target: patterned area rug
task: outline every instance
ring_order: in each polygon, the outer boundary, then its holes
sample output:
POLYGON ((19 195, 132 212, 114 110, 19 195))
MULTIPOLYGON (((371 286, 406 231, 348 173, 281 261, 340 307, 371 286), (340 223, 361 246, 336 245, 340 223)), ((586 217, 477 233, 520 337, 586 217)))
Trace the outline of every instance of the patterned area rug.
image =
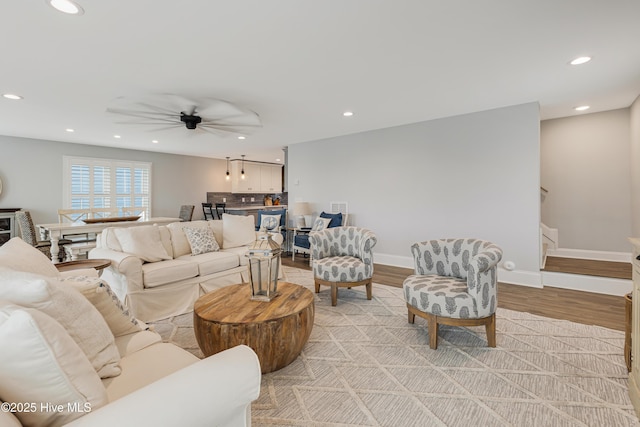
MULTIPOLYGON (((429 349, 426 322, 416 317, 416 325, 409 324, 401 289, 374 284, 372 301, 366 300, 364 287, 339 290, 338 305, 331 308, 329 288, 323 288, 316 296, 316 314, 313 332, 301 355, 291 365, 262 377, 261 397, 252 405, 252 426, 587 426, 640 426, 628 397, 627 374, 623 355, 624 333, 600 327, 585 325, 502 309, 497 309, 497 348, 487 348, 484 327, 464 328, 441 326, 438 350, 429 349)), ((165 340, 173 342, 201 357, 192 329, 192 315, 188 314, 154 324, 165 340)), ((313 289, 312 272, 285 266, 287 280, 313 289)))

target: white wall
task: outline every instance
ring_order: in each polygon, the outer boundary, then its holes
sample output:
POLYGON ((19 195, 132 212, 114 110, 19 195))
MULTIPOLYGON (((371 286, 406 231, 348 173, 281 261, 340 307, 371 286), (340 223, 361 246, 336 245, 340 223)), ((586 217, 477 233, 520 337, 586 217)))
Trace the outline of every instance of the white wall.
POLYGON ((289 145, 288 184, 290 204, 298 200, 311 202, 317 213, 328 209, 330 201, 348 201, 350 224, 371 229, 378 235, 378 243, 375 249, 376 262, 413 267, 409 248, 414 242, 437 238, 460 237, 474 237, 493 241, 504 249, 504 259, 515 262, 518 277, 510 277, 509 282, 539 285, 539 114, 537 102, 522 105, 305 143, 289 145))
POLYGON ((225 181, 226 161, 224 160, 102 147, 96 146, 0 136, 0 177, 3 183, 3 191, 0 195, 0 208, 20 208, 31 210, 35 223, 58 222, 57 210, 62 207, 62 199, 63 155, 152 162, 152 198, 151 215, 177 217, 182 204, 195 204, 194 218, 202 218, 201 203, 206 201, 206 191, 230 191, 230 184, 225 181))
POLYGON ((634 102, 630 109, 630 124, 631 152, 630 156, 631 178, 631 203, 632 207, 631 214, 631 236, 636 237, 640 237, 640 95, 634 102))
POLYGON ((549 120, 541 122, 541 185, 549 191, 542 205, 542 221, 548 226, 558 229, 560 248, 599 251, 630 252, 628 238, 631 234, 630 125, 629 108, 565 118, 549 120))

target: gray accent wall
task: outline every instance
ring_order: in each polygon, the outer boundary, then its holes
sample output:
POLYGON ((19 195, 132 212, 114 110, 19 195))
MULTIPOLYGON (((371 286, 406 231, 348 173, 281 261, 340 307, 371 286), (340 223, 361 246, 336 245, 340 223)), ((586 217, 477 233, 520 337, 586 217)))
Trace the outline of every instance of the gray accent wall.
POLYGON ((226 164, 225 160, 96 146, 21 138, 0 135, 0 178, 3 182, 3 191, 0 195, 0 208, 11 208, 15 207, 30 210, 36 223, 58 222, 57 209, 62 208, 63 156, 74 156, 152 162, 152 198, 151 215, 156 216, 177 217, 182 204, 195 204, 194 219, 202 219, 201 203, 206 201, 206 192, 211 191, 230 191, 230 184, 225 181, 226 164))
MULTIPOLYGON (((544 121, 541 124, 541 185, 549 192, 541 206, 542 223, 558 230, 559 248, 611 252, 630 252, 630 245, 627 239, 632 235, 631 222, 632 217, 631 198, 632 192, 631 169, 632 165, 630 123, 630 109, 627 108, 544 121)), ((636 165, 639 158, 636 153, 636 165)))
POLYGON ((539 108, 536 102, 521 105, 310 142, 288 145, 288 189, 290 206, 296 201, 310 201, 316 214, 329 209, 330 201, 347 201, 349 210, 349 224, 372 229, 378 237, 374 262, 413 267, 410 248, 414 242, 440 238, 472 237, 492 241, 504 250, 503 261, 514 261, 516 270, 529 274, 526 279, 511 282, 539 285, 540 156, 539 137, 539 108))

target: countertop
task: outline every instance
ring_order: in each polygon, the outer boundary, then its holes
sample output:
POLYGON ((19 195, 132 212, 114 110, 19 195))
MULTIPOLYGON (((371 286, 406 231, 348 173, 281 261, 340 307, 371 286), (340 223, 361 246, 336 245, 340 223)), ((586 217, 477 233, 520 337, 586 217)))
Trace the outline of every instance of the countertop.
POLYGON ((244 206, 226 206, 226 210, 231 211, 247 211, 254 210, 275 209, 286 209, 288 205, 272 205, 268 206, 264 205, 248 205, 244 206))

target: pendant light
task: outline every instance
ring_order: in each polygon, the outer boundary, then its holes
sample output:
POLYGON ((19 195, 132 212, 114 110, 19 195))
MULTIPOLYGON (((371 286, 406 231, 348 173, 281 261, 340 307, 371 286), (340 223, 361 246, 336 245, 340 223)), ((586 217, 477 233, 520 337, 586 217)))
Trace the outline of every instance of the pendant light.
POLYGON ((226 157, 226 162, 227 166, 226 173, 226 180, 229 181, 230 179, 229 165, 229 161, 230 157, 226 157))
POLYGON ((244 180, 245 178, 244 165, 244 161, 245 155, 241 155, 242 159, 241 172, 241 179, 244 180))

